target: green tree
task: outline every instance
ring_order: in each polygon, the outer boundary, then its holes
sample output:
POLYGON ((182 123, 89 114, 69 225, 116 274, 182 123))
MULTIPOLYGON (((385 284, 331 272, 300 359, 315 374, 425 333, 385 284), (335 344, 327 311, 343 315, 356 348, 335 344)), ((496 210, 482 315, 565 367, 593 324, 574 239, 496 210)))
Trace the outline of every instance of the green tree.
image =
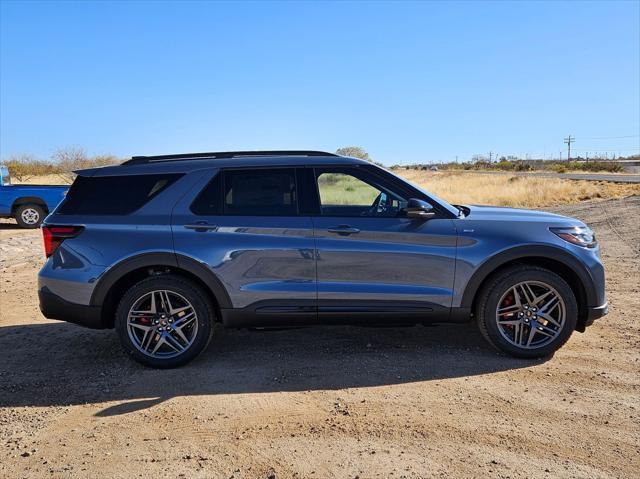
POLYGON ((373 162, 369 155, 364 148, 357 146, 348 146, 344 147, 336 149, 336 154, 343 156, 353 157, 373 162))

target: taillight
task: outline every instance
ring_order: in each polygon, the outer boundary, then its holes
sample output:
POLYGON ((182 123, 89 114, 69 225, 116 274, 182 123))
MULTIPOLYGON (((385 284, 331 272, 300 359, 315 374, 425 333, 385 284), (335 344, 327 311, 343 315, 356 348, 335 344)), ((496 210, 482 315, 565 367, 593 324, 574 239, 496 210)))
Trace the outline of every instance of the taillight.
POLYGON ((72 238, 78 235, 84 228, 80 226, 65 226, 43 225, 42 230, 44 242, 45 254, 47 258, 53 254, 65 239, 72 238))

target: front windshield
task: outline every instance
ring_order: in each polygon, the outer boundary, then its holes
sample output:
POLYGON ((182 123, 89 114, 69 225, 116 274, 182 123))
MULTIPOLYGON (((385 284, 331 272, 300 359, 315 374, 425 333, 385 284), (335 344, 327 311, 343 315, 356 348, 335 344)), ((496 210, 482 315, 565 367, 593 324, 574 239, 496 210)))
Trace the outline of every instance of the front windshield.
POLYGON ((410 181, 403 177, 396 174, 392 171, 385 168, 386 171, 393 175, 397 178, 410 185, 424 194, 431 199, 436 202, 451 213, 456 216, 460 216, 461 210, 442 199, 418 185, 410 181))

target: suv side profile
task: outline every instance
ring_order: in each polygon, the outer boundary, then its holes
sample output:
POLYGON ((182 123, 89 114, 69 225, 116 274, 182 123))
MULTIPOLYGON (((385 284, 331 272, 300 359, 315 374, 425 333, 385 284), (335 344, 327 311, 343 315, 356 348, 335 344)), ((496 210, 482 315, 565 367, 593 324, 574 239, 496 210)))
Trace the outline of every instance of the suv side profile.
POLYGON ((115 328, 126 352, 143 365, 160 368, 176 367, 189 362, 207 347, 217 321, 230 328, 261 327, 295 327, 318 324, 405 325, 476 320, 484 337, 496 348, 513 356, 530 358, 550 355, 567 341, 574 330, 582 331, 607 312, 604 271, 597 242, 591 230, 579 220, 539 211, 467 205, 452 205, 376 165, 358 159, 311 151, 205 153, 133 158, 121 165, 80 171, 63 202, 45 220, 43 231, 47 260, 39 274, 40 307, 45 317, 97 328, 115 328))

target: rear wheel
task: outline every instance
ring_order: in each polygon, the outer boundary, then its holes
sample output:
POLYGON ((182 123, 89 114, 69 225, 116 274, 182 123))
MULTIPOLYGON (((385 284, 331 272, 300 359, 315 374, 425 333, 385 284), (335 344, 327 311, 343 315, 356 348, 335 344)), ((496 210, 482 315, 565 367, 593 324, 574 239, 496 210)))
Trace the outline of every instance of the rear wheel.
POLYGON ((529 358, 543 357, 552 354, 567 341, 575 328, 577 321, 578 310, 575 296, 569 285, 558 275, 546 269, 530 266, 520 266, 508 269, 492 277, 482 290, 477 310, 477 319, 480 330, 487 340, 498 349, 514 356, 529 358))
POLYGON ((42 206, 35 204, 25 204, 17 207, 15 211, 15 218, 19 226, 23 228, 28 228, 32 229, 40 226, 46 215, 42 206))
POLYGON ((124 295, 116 311, 115 327, 120 340, 126 352, 134 359, 144 365, 156 368, 169 368, 181 366, 189 362, 205 349, 211 338, 215 316, 214 308, 205 292, 196 284, 179 276, 163 275, 148 278, 139 282, 124 295))

